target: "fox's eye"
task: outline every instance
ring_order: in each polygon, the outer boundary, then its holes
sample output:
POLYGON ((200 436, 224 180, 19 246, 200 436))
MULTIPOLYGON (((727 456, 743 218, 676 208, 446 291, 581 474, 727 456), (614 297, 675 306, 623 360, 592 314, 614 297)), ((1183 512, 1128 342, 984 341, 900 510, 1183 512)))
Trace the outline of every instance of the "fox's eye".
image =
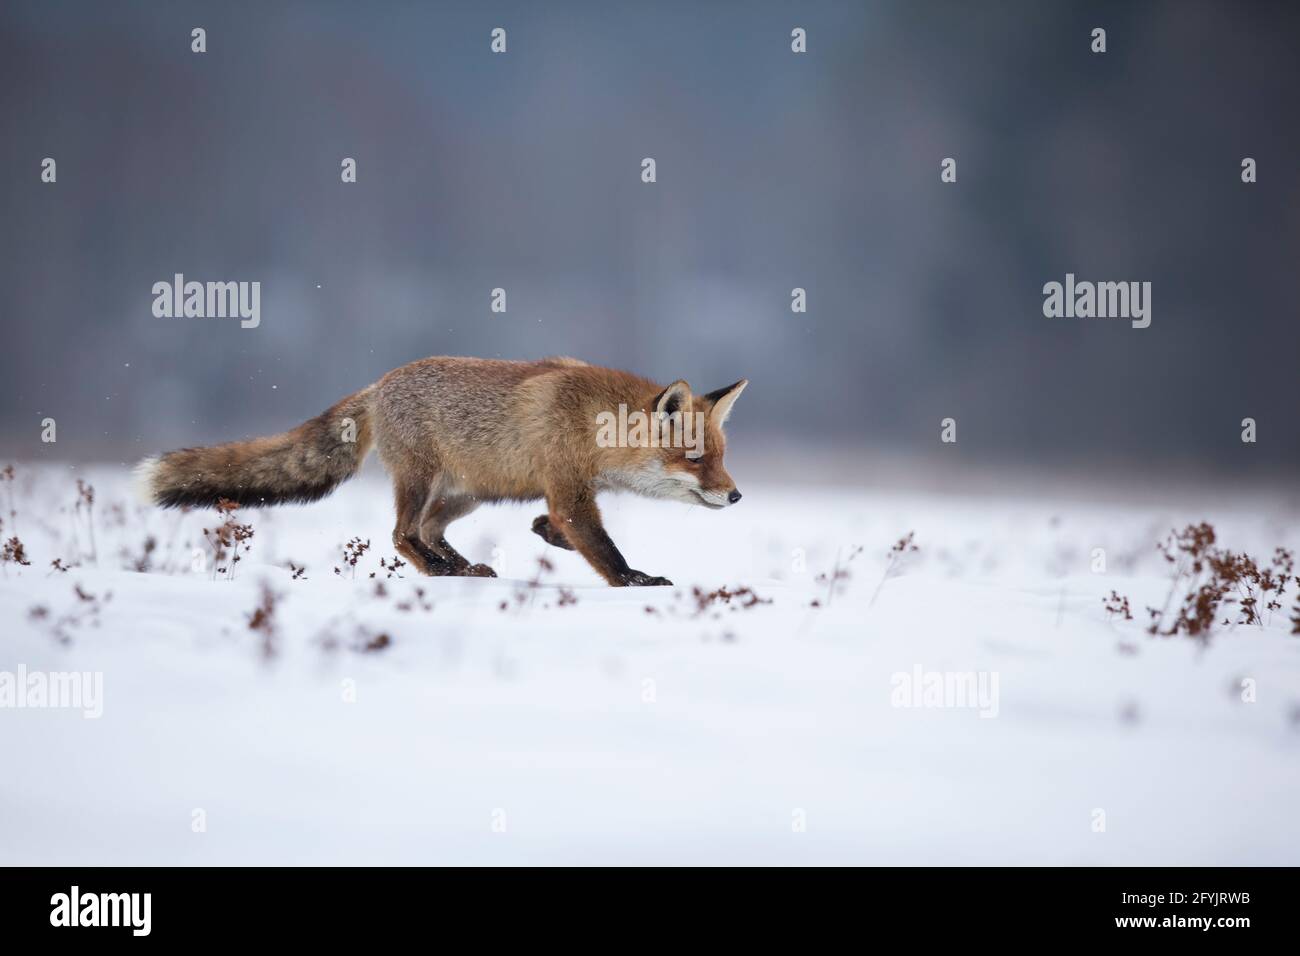
POLYGON ((685 460, 688 465, 697 466, 701 465, 703 462, 703 456, 693 458, 686 455, 685 460))

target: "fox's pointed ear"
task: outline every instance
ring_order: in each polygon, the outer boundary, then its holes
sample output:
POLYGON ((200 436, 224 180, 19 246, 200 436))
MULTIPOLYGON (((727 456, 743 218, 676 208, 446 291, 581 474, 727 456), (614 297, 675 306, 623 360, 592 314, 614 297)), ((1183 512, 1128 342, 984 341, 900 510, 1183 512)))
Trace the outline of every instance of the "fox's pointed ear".
POLYGON ((713 404, 709 415, 719 428, 728 420, 733 404, 747 385, 748 381, 743 379, 731 385, 707 394, 705 398, 713 404))
POLYGON ((652 411, 668 415, 678 412, 686 412, 691 404, 691 391, 689 385, 683 380, 676 380, 655 397, 652 403, 652 411))

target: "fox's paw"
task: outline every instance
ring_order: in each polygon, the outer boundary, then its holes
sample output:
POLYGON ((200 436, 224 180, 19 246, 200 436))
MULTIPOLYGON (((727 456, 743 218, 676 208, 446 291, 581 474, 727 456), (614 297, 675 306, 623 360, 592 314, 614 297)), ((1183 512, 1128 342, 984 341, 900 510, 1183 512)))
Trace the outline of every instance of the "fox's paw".
POLYGON ((567 550, 574 550, 573 546, 568 542, 566 538, 551 525, 547 513, 539 516, 532 522, 532 531, 540 536, 550 545, 567 550))
POLYGON ((493 578, 497 577, 495 571, 489 566, 485 564, 479 563, 466 566, 458 572, 460 576, 488 577, 493 578))
POLYGON ((672 586, 672 582, 664 577, 649 575, 643 572, 635 570, 629 570, 620 576, 620 586, 672 586))

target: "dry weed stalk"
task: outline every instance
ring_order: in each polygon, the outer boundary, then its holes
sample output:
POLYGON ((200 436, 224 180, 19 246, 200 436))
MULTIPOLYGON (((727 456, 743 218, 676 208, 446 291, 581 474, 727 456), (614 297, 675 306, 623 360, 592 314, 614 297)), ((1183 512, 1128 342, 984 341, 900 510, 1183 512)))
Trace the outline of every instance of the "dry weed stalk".
POLYGON ((86 591, 79 583, 75 583, 72 591, 77 600, 72 609, 56 617, 52 615, 48 607, 40 604, 29 608, 28 617, 34 623, 48 626, 50 633, 60 644, 67 645, 72 644, 72 631, 85 625, 98 628, 103 607, 112 600, 112 591, 105 591, 101 596, 86 591))
POLYGON ((920 549, 914 542, 914 531, 910 531, 892 546, 888 554, 886 567, 869 603, 869 607, 873 606, 886 581, 899 573, 907 557, 920 549))
POLYGON ((1133 620, 1129 600, 1126 596, 1121 596, 1114 589, 1108 598, 1103 599, 1104 608, 1110 616, 1118 615, 1122 615, 1123 620, 1129 621, 1133 620))
MULTIPOLYGON (((831 572, 819 574, 815 579, 816 583, 827 585, 825 605, 829 606, 835 593, 839 592, 842 582, 846 582, 852 577, 848 567, 864 550, 863 546, 859 545, 853 547, 847 558, 842 558, 842 552, 837 550, 836 562, 831 572)), ((822 607, 822 601, 814 600, 810 606, 815 607, 822 607)))
POLYGON ((277 602, 280 596, 274 592, 266 581, 262 581, 260 587, 260 596, 258 604, 249 616, 248 628, 261 637, 261 649, 263 658, 270 661, 276 654, 277 629, 275 615, 277 602))
MULTIPOLYGON (((1215 626, 1255 625, 1263 628, 1271 619, 1273 612, 1282 608, 1282 599, 1289 584, 1293 582, 1300 588, 1300 579, 1294 575, 1295 564, 1293 552, 1283 547, 1276 548, 1270 562, 1265 566, 1245 552, 1236 552, 1218 546, 1215 529, 1206 521, 1171 533, 1156 546, 1166 562, 1174 566, 1169 592, 1162 608, 1147 607, 1150 622, 1146 631, 1152 635, 1174 636, 1180 633, 1206 642, 1215 626), (1226 605, 1237 605, 1236 618, 1219 617, 1226 605)), ((1128 599, 1113 591, 1106 603, 1107 611, 1128 610, 1128 599)))
POLYGON ((75 514, 79 517, 84 507, 86 514, 86 526, 90 548, 89 560, 97 565, 97 551, 94 532, 94 514, 95 492, 93 486, 78 478, 76 482, 78 493, 78 497, 75 506, 75 514))
POLYGON ((13 485, 15 480, 15 468, 10 464, 0 471, 0 480, 5 486, 7 495, 9 524, 16 534, 16 511, 14 499, 13 485))
MULTIPOLYGON (((359 537, 355 537, 347 542, 342 548, 343 556, 343 564, 351 568, 351 578, 355 581, 356 567, 359 561, 370 548, 369 538, 363 542, 359 537)), ((342 576, 342 570, 336 566, 333 571, 337 576, 342 576)))
POLYGON ((219 573, 228 573, 231 581, 235 575, 235 566, 241 559, 240 553, 241 547, 246 554, 252 546, 248 543, 254 536, 253 525, 239 523, 237 513, 238 503, 222 497, 215 507, 222 522, 213 529, 203 529, 203 534, 213 551, 213 581, 219 573), (229 557, 229 568, 222 565, 229 557))
POLYGON ((729 590, 724 586, 708 592, 697 586, 692 591, 696 606, 694 616, 699 617, 716 604, 730 605, 733 611, 738 608, 747 610, 760 605, 773 603, 771 599, 763 599, 748 586, 742 586, 734 590, 729 590))
POLYGON ((31 562, 28 558, 25 547, 19 538, 15 535, 4 541, 0 549, 0 566, 6 566, 5 572, 7 577, 7 565, 11 563, 21 566, 30 566, 31 562))

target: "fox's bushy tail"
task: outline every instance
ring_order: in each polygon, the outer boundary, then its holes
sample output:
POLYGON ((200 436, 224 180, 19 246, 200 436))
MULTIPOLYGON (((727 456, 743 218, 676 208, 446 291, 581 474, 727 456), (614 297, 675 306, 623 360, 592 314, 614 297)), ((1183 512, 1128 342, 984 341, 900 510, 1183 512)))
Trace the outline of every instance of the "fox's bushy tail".
POLYGON ((142 461, 135 471, 140 492, 152 503, 166 507, 188 506, 210 507, 224 498, 244 507, 319 500, 358 470, 373 442, 370 405, 372 386, 345 398, 320 415, 283 434, 207 447, 182 449, 142 461))

